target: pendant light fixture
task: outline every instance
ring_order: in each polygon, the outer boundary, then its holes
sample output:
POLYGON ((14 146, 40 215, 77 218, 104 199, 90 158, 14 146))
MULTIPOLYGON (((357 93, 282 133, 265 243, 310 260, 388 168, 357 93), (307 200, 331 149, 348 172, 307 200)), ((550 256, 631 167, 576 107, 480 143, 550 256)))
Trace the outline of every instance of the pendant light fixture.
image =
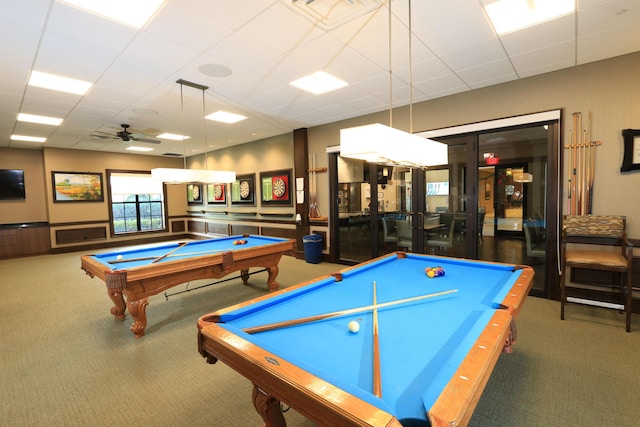
POLYGON ((420 168, 448 164, 448 145, 439 142, 418 136, 413 134, 413 102, 412 98, 413 88, 411 38, 412 40, 411 15, 411 0, 409 0, 409 43, 410 75, 410 98, 409 107, 410 133, 392 127, 393 104, 392 99, 392 48, 391 37, 392 31, 391 24, 392 20, 391 1, 388 1, 389 19, 389 39, 390 113, 389 126, 378 123, 342 129, 340 131, 340 156, 362 160, 372 163, 394 166, 420 168))
MULTIPOLYGON (((187 169, 186 164, 186 151, 183 155, 184 169, 170 168, 155 168, 151 170, 152 179, 170 184, 180 184, 197 183, 212 184, 233 183, 236 179, 236 175, 234 171, 219 171, 207 169, 208 157, 208 152, 206 132, 206 124, 203 125, 205 149, 205 157, 204 161, 205 169, 187 169)), ((209 87, 181 79, 175 82, 180 84, 180 89, 181 111, 184 116, 184 110, 183 87, 188 86, 202 91, 202 118, 204 123, 206 111, 205 100, 205 92, 209 87)), ((185 143, 183 137, 183 148, 185 143)))

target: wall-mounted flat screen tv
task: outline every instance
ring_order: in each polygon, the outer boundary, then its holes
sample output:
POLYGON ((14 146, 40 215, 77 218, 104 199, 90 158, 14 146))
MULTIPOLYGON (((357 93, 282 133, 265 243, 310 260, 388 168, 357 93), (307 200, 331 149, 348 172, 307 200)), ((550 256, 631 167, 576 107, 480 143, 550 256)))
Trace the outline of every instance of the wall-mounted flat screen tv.
POLYGON ((25 199, 25 194, 24 171, 17 169, 0 169, 0 200, 6 200, 25 199))

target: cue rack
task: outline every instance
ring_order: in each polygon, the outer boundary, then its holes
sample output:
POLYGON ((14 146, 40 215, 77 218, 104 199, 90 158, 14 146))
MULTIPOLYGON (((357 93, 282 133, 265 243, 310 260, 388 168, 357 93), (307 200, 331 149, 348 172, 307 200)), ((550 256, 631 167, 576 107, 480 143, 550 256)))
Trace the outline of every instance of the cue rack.
POLYGON ((591 140, 591 133, 592 113, 589 112, 586 126, 583 130, 582 115, 581 111, 573 114, 573 125, 569 132, 569 145, 565 145, 564 148, 568 149, 570 165, 568 184, 569 184, 567 211, 568 215, 590 215, 592 212, 596 149, 603 142, 591 140))

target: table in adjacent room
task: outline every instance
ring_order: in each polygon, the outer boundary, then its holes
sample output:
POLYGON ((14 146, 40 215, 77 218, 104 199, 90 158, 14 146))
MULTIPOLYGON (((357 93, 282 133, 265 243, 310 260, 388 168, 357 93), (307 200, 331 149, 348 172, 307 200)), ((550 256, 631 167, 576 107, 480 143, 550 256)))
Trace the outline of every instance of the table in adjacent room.
POLYGON ((510 350, 515 337, 515 321, 531 288, 534 272, 530 267, 470 260, 396 252, 344 270, 203 316, 198 321, 198 350, 210 364, 220 360, 254 383, 253 404, 268 426, 285 426, 279 402, 288 405, 320 425, 406 425, 461 426, 468 422, 501 353, 510 350), (445 274, 431 278, 424 273, 430 267, 441 267, 445 274))
POLYGON ((221 238, 170 243, 152 246, 140 246, 127 249, 81 257, 81 268, 92 277, 97 277, 105 282, 109 296, 114 303, 111 313, 118 319, 124 319, 127 308, 134 321, 130 329, 137 338, 143 336, 147 324, 146 311, 149 296, 157 294, 177 285, 195 280, 211 278, 220 278, 239 270, 244 284, 248 284, 249 269, 261 267, 268 271, 267 285, 270 292, 278 289, 276 278, 279 270, 278 265, 282 255, 294 251, 296 240, 290 239, 252 235, 239 235, 221 238))

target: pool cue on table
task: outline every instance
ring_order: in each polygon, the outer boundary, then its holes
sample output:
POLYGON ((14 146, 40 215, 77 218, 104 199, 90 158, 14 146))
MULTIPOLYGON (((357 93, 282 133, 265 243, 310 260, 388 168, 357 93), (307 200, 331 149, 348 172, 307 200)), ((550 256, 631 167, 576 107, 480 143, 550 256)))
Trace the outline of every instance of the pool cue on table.
POLYGON ((334 317, 339 317, 364 312, 376 308, 378 309, 412 302, 453 293, 458 291, 457 289, 440 292, 397 300, 375 305, 371 305, 338 311, 282 321, 245 328, 244 327, 243 332, 250 334, 288 327, 306 323, 310 323, 334 317))
POLYGON ((373 388, 374 394, 378 397, 382 397, 381 384, 381 378, 380 355, 379 343, 378 324, 378 315, 376 291, 376 281, 373 281, 373 303, 374 307, 373 312, 373 388))
MULTIPOLYGON (((166 256, 166 258, 191 256, 198 255, 213 254, 219 252, 224 252, 230 249, 213 249, 215 250, 210 250, 177 254, 171 254, 166 256)), ((105 261, 111 264, 116 264, 130 262, 135 262, 151 260, 158 258, 158 256, 147 256, 145 257, 134 258, 126 259, 120 259, 105 261)))
POLYGON ((157 262, 165 258, 176 251, 185 246, 189 243, 188 242, 184 242, 180 244, 180 245, 161 256, 153 260, 150 264, 156 263, 157 262))

